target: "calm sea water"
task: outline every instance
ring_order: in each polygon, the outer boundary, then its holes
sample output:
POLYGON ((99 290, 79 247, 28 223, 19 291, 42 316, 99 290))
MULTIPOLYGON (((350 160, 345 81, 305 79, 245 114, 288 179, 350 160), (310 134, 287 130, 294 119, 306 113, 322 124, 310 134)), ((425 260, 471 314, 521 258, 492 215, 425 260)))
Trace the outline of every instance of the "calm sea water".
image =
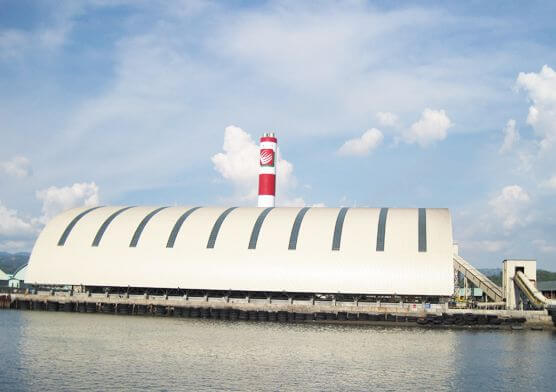
POLYGON ((473 390, 554 391, 556 382, 556 333, 543 331, 486 331, 444 330, 239 322, 210 320, 14 311, 0 311, 0 391, 98 391, 111 390, 164 391, 181 390, 204 391, 214 390, 261 391, 312 391, 335 390, 358 391, 473 390))

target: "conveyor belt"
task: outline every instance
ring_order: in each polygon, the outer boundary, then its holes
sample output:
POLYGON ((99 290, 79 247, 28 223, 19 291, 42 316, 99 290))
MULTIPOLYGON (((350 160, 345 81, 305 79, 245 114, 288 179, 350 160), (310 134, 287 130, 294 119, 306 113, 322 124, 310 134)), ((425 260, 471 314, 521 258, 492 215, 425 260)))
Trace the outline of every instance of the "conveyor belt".
POLYGON ((490 299, 495 302, 502 302, 504 299, 502 289, 470 264, 458 255, 453 255, 454 269, 464 275, 464 277, 472 282, 476 287, 481 288, 490 299))
POLYGON ((554 300, 548 299, 539 291, 537 289, 525 275, 522 271, 517 271, 514 277, 514 281, 520 289, 527 297, 534 306, 538 308, 552 307, 556 307, 556 301, 554 300))

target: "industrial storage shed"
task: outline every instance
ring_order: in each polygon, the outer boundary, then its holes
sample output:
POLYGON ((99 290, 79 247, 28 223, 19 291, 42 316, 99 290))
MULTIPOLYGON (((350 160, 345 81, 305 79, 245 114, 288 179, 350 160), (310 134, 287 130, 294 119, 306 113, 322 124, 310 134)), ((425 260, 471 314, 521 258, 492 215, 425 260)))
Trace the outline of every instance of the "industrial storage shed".
POLYGON ((26 273, 27 284, 162 288, 272 292, 340 293, 388 295, 450 296, 453 292, 452 223, 448 209, 333 208, 120 207, 103 207, 71 209, 54 218, 43 230, 34 247, 26 273))
POLYGON ((10 277, 1 270, 0 271, 0 287, 3 286, 7 286, 10 277))

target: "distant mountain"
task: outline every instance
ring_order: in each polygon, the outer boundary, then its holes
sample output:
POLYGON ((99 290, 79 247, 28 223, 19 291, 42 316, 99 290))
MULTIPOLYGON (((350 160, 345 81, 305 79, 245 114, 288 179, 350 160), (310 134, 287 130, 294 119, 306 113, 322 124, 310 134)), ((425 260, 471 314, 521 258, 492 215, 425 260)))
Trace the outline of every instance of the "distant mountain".
POLYGON ((555 281, 556 279, 556 272, 552 272, 544 270, 538 269, 537 272, 537 281, 555 281))
POLYGON ((490 276, 499 275, 502 273, 502 269, 500 268, 482 268, 484 269, 479 269, 480 272, 487 276, 490 276))
MULTIPOLYGON (((488 277, 492 281, 502 287, 502 269, 498 268, 492 268, 490 269, 480 269, 478 270, 488 277)), ((537 269, 537 282, 548 281, 552 281, 556 280, 556 272, 546 271, 548 270, 537 269)))
POLYGON ((499 286, 502 286, 502 269, 498 268, 492 268, 488 269, 479 269, 480 273, 481 272, 488 277, 491 281, 499 286))
POLYGON ((0 252, 0 270, 7 274, 11 274, 15 272, 20 267, 28 263, 29 258, 30 254, 25 252, 15 253, 13 254, 5 252, 0 252))

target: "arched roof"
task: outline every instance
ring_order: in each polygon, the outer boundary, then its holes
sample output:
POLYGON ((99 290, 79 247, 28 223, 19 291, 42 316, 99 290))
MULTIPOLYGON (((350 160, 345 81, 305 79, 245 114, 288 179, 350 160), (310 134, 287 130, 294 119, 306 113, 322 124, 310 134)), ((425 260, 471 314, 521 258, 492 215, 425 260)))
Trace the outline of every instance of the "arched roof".
POLYGON ((1 270, 0 271, 0 280, 8 280, 9 278, 9 276, 1 270))
POLYGON ((105 206, 96 208, 78 208, 67 211, 54 218, 43 230, 34 247, 26 274, 27 283, 180 288, 227 290, 276 291, 424 295, 451 295, 453 290, 452 234, 451 217, 448 209, 304 208, 148 207, 105 206))
POLYGON ((14 271, 13 276, 16 279, 21 280, 25 280, 26 269, 27 269, 28 264, 25 264, 21 266, 14 271))

